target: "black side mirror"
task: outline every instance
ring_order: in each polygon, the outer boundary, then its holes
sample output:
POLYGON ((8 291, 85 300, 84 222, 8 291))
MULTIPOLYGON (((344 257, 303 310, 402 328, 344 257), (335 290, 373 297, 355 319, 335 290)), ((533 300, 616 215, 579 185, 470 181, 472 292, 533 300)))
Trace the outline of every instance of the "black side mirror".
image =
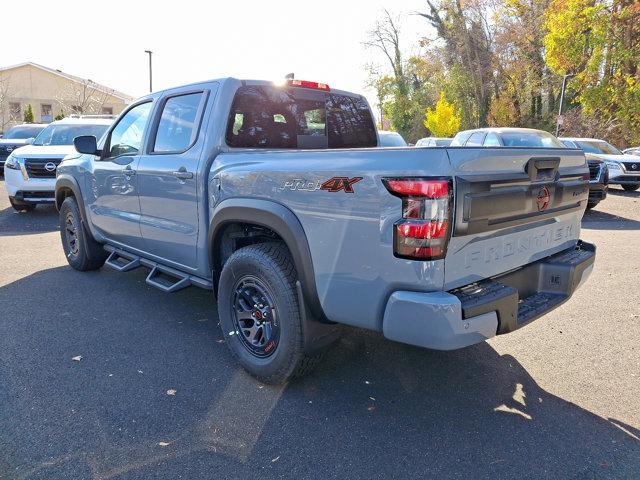
POLYGON ((73 142, 76 150, 80 153, 84 154, 99 155, 100 153, 97 148, 97 140, 95 136, 90 135, 81 136, 75 137, 73 142))

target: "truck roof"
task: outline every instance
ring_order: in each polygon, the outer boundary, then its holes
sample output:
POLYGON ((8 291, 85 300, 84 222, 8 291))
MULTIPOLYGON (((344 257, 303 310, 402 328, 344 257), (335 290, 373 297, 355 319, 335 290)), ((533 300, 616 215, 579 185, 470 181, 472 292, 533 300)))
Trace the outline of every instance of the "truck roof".
MULTIPOLYGON (((174 90, 192 86, 198 86, 206 83, 217 82, 223 85, 229 83, 239 83, 243 85, 253 85, 286 86, 288 85, 284 82, 280 83, 275 80, 245 79, 240 79, 230 76, 200 81, 172 87, 152 93, 140 98, 151 98, 165 94, 174 90)), ((334 87, 329 86, 329 92, 343 95, 364 98, 361 94, 333 88, 334 87)), ((295 86, 291 86, 291 88, 305 88, 307 87, 295 86)))

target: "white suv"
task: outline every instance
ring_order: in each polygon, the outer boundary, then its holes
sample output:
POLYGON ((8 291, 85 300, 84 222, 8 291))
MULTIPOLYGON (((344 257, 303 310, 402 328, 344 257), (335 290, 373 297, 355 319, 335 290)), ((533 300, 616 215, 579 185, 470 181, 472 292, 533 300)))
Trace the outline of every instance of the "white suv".
POLYGON ((32 144, 13 150, 6 160, 4 167, 5 185, 11 204, 16 211, 31 211, 40 203, 54 203, 55 180, 57 167, 64 157, 75 152, 73 141, 75 137, 85 135, 92 135, 99 139, 112 123, 112 119, 86 117, 81 116, 76 118, 69 118, 51 123, 37 135, 32 144))
POLYGON ((608 168, 609 176, 609 184, 617 184, 627 191, 634 191, 640 189, 640 156, 622 152, 615 147, 603 140, 591 138, 559 138, 568 148, 580 148, 586 153, 592 154, 605 162, 608 168))

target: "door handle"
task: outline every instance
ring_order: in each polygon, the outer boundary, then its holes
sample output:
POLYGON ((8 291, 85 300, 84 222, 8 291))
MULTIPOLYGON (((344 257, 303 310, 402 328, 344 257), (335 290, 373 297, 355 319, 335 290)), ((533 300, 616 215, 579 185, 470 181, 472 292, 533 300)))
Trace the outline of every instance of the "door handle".
POLYGON ((132 169, 130 165, 127 165, 126 167, 122 169, 122 173, 126 176, 136 175, 136 171, 132 169))
POLYGON ((180 167, 178 171, 174 171, 172 172, 175 177, 181 180, 192 179, 193 177, 193 172, 188 172, 184 166, 180 167))

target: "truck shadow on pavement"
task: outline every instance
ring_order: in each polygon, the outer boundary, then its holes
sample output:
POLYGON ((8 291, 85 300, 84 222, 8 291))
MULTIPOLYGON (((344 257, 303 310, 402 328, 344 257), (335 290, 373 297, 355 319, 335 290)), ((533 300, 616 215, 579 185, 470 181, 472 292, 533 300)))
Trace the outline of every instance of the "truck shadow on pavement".
POLYGON ((636 199, 640 198, 640 190, 631 191, 627 191, 623 189, 620 187, 614 188, 613 186, 609 186, 608 193, 617 196, 632 198, 636 199))
POLYGON ((596 230, 640 230, 640 221, 614 215, 600 210, 594 209, 585 212, 582 221, 582 228, 596 230))
POLYGON ((640 431, 635 427, 596 415, 541 388, 513 356, 498 354, 489 344, 481 344, 456 352, 429 351, 387 341, 377 334, 349 328, 312 375, 283 387, 264 386, 239 369, 224 345, 210 293, 192 288, 169 296, 145 285, 143 272, 120 274, 105 269, 85 274, 61 267, 41 271, 0 288, 0 303, 5 313, 0 320, 0 478, 50 479, 55 478, 323 478, 631 478, 640 471, 640 431))
POLYGON ((11 206, 0 211, 0 237, 5 236, 18 236, 51 232, 59 229, 58 216, 57 212, 54 206, 46 205, 40 205, 30 212, 16 212, 11 206))

